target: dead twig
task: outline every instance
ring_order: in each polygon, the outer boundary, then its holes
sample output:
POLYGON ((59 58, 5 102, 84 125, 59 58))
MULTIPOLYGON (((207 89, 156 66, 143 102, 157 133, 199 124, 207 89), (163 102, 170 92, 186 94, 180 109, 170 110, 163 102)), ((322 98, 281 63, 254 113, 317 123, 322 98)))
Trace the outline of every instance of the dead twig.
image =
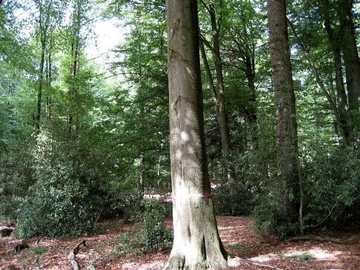
POLYGON ((80 270, 79 264, 78 263, 76 259, 76 253, 77 255, 81 246, 82 245, 86 247, 86 240, 84 240, 76 246, 70 253, 68 257, 68 259, 69 259, 72 266, 74 270, 80 270))

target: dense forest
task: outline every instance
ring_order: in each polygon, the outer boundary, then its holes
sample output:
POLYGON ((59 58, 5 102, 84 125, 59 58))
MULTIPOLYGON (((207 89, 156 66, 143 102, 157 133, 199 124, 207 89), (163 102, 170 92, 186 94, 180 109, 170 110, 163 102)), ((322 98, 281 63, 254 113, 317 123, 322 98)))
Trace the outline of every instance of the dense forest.
MULTIPOLYGON (((160 210, 142 198, 160 195, 168 199, 176 183, 170 183, 176 174, 172 165, 174 140, 188 141, 187 134, 174 135, 172 131, 176 125, 172 111, 176 111, 182 125, 198 125, 189 131, 199 132, 204 149, 199 149, 200 159, 212 188, 205 182, 203 190, 214 203, 216 215, 253 215, 259 233, 275 232, 279 238, 305 234, 317 229, 335 230, 358 224, 360 216, 360 152, 359 147, 360 115, 359 107, 360 83, 360 63, 358 54, 360 23, 360 2, 350 0, 285 1, 227 0, 172 1, 156 0, 24 0, 18 1, 4 0, 0 9, 0 219, 16 222, 16 235, 20 237, 78 235, 96 230, 98 221, 104 218, 133 217, 142 212, 160 210), (177 2, 194 4, 198 21, 183 27, 196 30, 195 42, 180 54, 181 36, 175 44, 171 41, 178 26, 173 13, 180 7, 166 8, 177 2), (180 55, 186 63, 191 62, 189 54, 200 56, 194 60, 200 74, 195 82, 189 82, 171 61, 180 55), (174 99, 172 88, 182 85, 198 85, 202 90, 195 101, 174 99), (100 49, 114 41, 118 43, 105 54, 100 49), (111 34, 105 25, 114 24, 111 34), (199 118, 188 116, 194 112, 199 118)), ((197 175, 189 166, 188 176, 197 175)))

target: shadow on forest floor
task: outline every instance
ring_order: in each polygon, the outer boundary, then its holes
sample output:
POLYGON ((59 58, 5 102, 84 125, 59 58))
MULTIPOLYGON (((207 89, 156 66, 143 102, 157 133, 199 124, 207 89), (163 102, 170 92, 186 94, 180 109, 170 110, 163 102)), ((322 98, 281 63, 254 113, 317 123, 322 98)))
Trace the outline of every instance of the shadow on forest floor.
MULTIPOLYGON (((360 269, 360 236, 350 231, 342 232, 337 234, 337 241, 333 241, 326 235, 319 235, 313 239, 298 239, 294 241, 279 241, 274 237, 268 236, 261 239, 253 233, 253 220, 249 217, 238 217, 218 216, 218 226, 221 238, 230 256, 229 265, 232 269, 344 269, 360 269)), ((0 269, 27 269, 73 269, 70 262, 69 255, 72 250, 85 240, 85 245, 80 245, 76 257, 81 269, 136 269, 140 270, 161 269, 169 255, 169 251, 152 254, 127 256, 130 249, 119 252, 114 250, 117 244, 117 235, 121 232, 128 231, 134 224, 126 223, 122 220, 117 220, 107 220, 102 222, 102 232, 96 235, 73 238, 43 238, 36 244, 39 239, 35 238, 27 239, 27 243, 30 247, 14 255, 12 251, 21 240, 10 237, 0 238, 0 269)), ((165 225, 171 228, 172 220, 167 220, 165 225)))

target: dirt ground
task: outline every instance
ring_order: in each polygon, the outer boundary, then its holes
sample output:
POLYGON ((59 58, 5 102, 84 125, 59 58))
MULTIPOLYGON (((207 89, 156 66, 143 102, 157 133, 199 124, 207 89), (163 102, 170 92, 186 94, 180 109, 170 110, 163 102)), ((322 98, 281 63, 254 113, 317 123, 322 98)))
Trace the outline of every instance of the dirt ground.
MULTIPOLYGON (((248 217, 238 217, 218 216, 218 226, 221 238, 230 256, 228 264, 230 269, 354 269, 360 269, 360 236, 359 231, 343 231, 333 235, 318 234, 311 239, 300 239, 289 241, 278 241, 275 237, 269 236, 258 238, 253 231, 253 220, 248 217)), ((0 269, 14 270, 19 269, 29 270, 36 269, 74 269, 69 258, 71 251, 85 240, 85 245, 80 245, 76 257, 81 269, 137 269, 141 270, 162 269, 169 255, 170 250, 153 254, 130 256, 128 250, 116 250, 118 233, 129 229, 133 225, 120 220, 109 220, 102 222, 102 233, 96 235, 65 239, 66 238, 45 238, 36 243, 40 239, 34 238, 25 240, 29 247, 14 255, 12 250, 21 240, 10 237, 0 238, 0 269)), ((171 220, 167 220, 165 224, 171 228, 171 220)))

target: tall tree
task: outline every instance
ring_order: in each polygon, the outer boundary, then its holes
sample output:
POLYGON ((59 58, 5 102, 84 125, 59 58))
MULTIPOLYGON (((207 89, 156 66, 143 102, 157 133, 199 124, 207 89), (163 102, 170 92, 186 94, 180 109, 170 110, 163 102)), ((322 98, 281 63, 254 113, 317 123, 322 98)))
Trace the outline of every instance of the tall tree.
POLYGON ((277 161, 278 165, 277 169, 279 180, 277 193, 278 201, 278 213, 280 222, 291 223, 297 222, 299 217, 299 205, 298 201, 299 191, 299 178, 297 156, 298 156, 297 135, 297 128, 295 104, 295 99, 290 58, 286 13, 286 0, 268 0, 267 5, 267 10, 269 33, 269 43, 273 82, 275 94, 276 128, 277 161))
MULTIPOLYGON (((342 0, 331 1, 327 0, 318 0, 314 2, 308 1, 300 1, 292 4, 293 6, 289 14, 290 25, 296 38, 296 42, 300 47, 307 59, 314 76, 319 87, 327 99, 334 117, 334 129, 337 137, 342 137, 342 143, 350 147, 354 141, 356 135, 353 129, 358 129, 359 121, 358 85, 360 84, 360 65, 356 45, 353 16, 352 1, 342 0)), ((302 66, 299 62, 297 67, 302 66)))
POLYGON ((320 4, 320 12, 321 12, 330 47, 333 55, 333 62, 335 73, 335 78, 336 100, 338 115, 338 125, 346 145, 349 145, 352 140, 352 134, 353 128, 350 111, 349 112, 346 91, 343 77, 343 69, 341 51, 341 45, 340 30, 336 31, 332 25, 331 6, 330 2, 327 0, 322 0, 320 4))
POLYGON ((353 0, 341 0, 337 6, 338 16, 340 20, 340 28, 343 33, 343 38, 339 39, 342 41, 341 46, 342 51, 344 60, 348 98, 349 109, 352 115, 352 125, 358 133, 360 130, 360 122, 359 103, 358 99, 360 95, 360 64, 357 47, 355 30, 352 11, 354 2, 353 0))
POLYGON ((207 4, 203 1, 201 1, 210 17, 211 29, 211 41, 208 41, 204 35, 201 35, 201 53, 209 83, 209 86, 212 93, 212 97, 215 108, 216 115, 219 128, 222 148, 222 154, 228 183, 233 184, 234 178, 229 164, 230 144, 231 144, 230 140, 228 124, 225 105, 225 87, 223 71, 223 63, 221 51, 220 34, 222 27, 222 15, 217 16, 214 3, 207 4), (215 76, 213 77, 204 47, 204 44, 211 50, 214 61, 215 69, 215 76))
MULTIPOLYGON (((84 20, 84 7, 87 6, 87 1, 76 0, 74 3, 72 14, 72 21, 70 39, 71 37, 71 45, 70 43, 71 51, 71 59, 72 61, 70 71, 70 76, 72 80, 69 86, 69 90, 70 100, 74 100, 77 95, 79 95, 79 86, 76 82, 79 76, 80 66, 80 58, 82 47, 82 42, 80 34, 82 24, 84 20)), ((69 133, 76 132, 79 127, 79 124, 75 118, 76 116, 74 112, 76 109, 74 104, 70 104, 68 114, 67 120, 68 130, 69 133)))
MULTIPOLYGON (((51 1, 37 0, 33 0, 37 9, 38 15, 36 22, 38 24, 36 27, 35 34, 38 43, 40 58, 38 63, 37 78, 37 93, 36 110, 34 114, 34 130, 35 134, 39 134, 41 130, 41 126, 43 110, 44 92, 51 87, 52 77, 52 61, 55 39, 54 31, 61 26, 64 15, 64 8, 66 4, 66 1, 50 0, 51 1)), ((50 114, 49 109, 49 100, 47 100, 46 113, 49 118, 50 114)))
POLYGON ((41 47, 40 51, 40 55, 38 75, 37 103, 36 104, 36 112, 34 115, 35 125, 34 130, 36 134, 40 134, 40 125, 42 106, 43 92, 44 84, 43 79, 44 81, 44 76, 46 56, 46 50, 48 37, 48 33, 50 22, 50 8, 52 1, 50 1, 50 6, 45 6, 41 0, 38 4, 39 14, 39 38, 41 47))
MULTIPOLYGON (((131 26, 124 42, 117 46, 116 51, 119 55, 117 62, 113 63, 113 70, 121 73, 128 86, 123 86, 116 90, 117 104, 114 108, 116 113, 111 119, 114 124, 118 121, 122 121, 121 130, 118 134, 119 138, 127 146, 116 150, 116 156, 122 151, 121 157, 128 160, 128 166, 134 166, 133 160, 138 160, 142 152, 144 157, 143 172, 143 187, 150 188, 167 187, 170 191, 169 174, 169 166, 163 167, 161 171, 149 169, 159 167, 160 163, 170 164, 168 146, 169 123, 168 118, 168 88, 167 69, 166 18, 165 2, 160 0, 142 3, 123 5, 121 12, 116 13, 127 26, 131 26)), ((133 173, 134 169, 129 169, 129 173, 133 173)))
POLYGON ((197 0, 167 0, 168 39, 168 69, 169 91, 170 133, 170 147, 171 169, 173 204, 174 243, 168 262, 164 269, 190 269, 223 268, 227 267, 226 254, 218 233, 211 195, 210 182, 208 176, 204 137, 202 95, 199 56, 199 45, 197 5, 197 0))

